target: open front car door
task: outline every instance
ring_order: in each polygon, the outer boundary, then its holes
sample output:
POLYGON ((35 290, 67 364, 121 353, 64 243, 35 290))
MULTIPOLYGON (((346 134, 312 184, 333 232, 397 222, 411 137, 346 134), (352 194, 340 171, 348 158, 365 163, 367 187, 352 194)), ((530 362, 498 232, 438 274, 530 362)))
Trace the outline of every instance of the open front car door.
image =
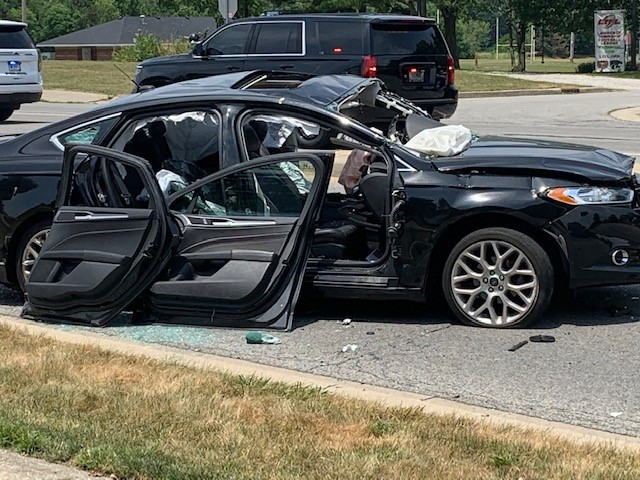
POLYGON ((83 146, 69 148, 65 153, 56 214, 50 232, 26 284, 26 302, 22 314, 38 318, 58 319, 101 326, 105 324, 131 303, 153 280, 169 259, 172 235, 170 230, 168 209, 152 170, 147 162, 139 158, 101 147, 83 146))
POLYGON ((201 180, 170 197, 168 201, 172 214, 180 225, 181 240, 167 268, 150 288, 145 299, 148 315, 163 322, 224 326, 254 326, 291 329, 292 313, 298 296, 309 251, 311 237, 330 171, 317 156, 303 153, 292 153, 264 157, 225 170, 201 180))

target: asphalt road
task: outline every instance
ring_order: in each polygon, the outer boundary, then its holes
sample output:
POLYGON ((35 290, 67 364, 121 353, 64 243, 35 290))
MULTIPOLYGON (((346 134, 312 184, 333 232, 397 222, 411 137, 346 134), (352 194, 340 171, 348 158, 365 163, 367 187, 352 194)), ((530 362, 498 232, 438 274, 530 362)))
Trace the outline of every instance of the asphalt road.
MULTIPOLYGON (((129 325, 126 315, 121 317, 117 325, 100 330, 105 334, 186 348, 416 392, 504 410, 636 436, 640 436, 640 353, 637 346, 640 338, 640 287, 585 289, 575 299, 553 306, 536 329, 505 331, 469 328, 453 323, 449 315, 435 308, 418 304, 328 301, 319 308, 307 307, 296 314, 297 327, 293 332, 277 334, 283 342, 278 346, 246 345, 243 331, 201 328, 129 325), (530 343, 514 352, 508 352, 509 347, 537 333, 554 335, 555 343, 530 343), (358 344, 357 350, 343 353, 342 347, 348 344, 358 344), (348 327, 337 322, 348 317, 354 320, 348 327), (630 311, 614 315, 611 310, 628 307, 630 311)), ((479 132, 534 136, 600 145, 629 153, 640 153, 638 125, 613 119, 606 114, 612 109, 640 105, 640 93, 578 94, 580 95, 468 99, 463 100, 452 122, 464 124, 479 132)), ((16 121, 40 122, 87 107, 41 104, 25 107, 16 121)), ((21 304, 21 295, 0 289, 0 313, 17 314, 21 304)), ((9 128, 32 129, 33 123, 12 123, 9 128)), ((83 327, 59 326, 64 329, 83 327)))

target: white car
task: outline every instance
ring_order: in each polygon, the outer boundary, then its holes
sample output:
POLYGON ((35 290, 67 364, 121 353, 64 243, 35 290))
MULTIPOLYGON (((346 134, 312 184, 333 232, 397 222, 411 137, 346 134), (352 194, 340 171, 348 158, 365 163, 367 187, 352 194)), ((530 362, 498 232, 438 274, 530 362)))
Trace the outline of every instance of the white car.
POLYGON ((27 32, 25 23, 0 20, 0 122, 7 120, 15 110, 19 109, 21 104, 39 101, 42 95, 42 83, 40 56, 33 40, 27 32))

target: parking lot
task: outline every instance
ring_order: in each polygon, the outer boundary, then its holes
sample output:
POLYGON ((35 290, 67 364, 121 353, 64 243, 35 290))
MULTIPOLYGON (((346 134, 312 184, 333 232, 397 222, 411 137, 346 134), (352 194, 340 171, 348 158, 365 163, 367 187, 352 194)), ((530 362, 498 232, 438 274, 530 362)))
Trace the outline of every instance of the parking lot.
MULTIPOLYGON (((436 307, 404 303, 346 302, 325 302, 321 308, 310 301, 296 314, 296 329, 291 333, 277 334, 283 342, 278 346, 246 345, 243 331, 183 327, 131 326, 124 315, 116 325, 103 329, 102 333, 246 359, 289 368, 401 389, 524 414, 637 436, 640 419, 639 356, 637 346, 640 330, 637 320, 640 315, 640 287, 613 287, 580 291, 575 298, 552 307, 541 324, 527 330, 497 331, 464 327, 452 322, 451 317, 436 307), (511 353, 509 348, 535 334, 554 335, 555 343, 530 343, 511 353), (358 345, 355 351, 342 352, 346 344, 358 345), (353 320, 349 326, 340 323, 345 317, 353 320)), ((478 132, 541 137, 550 139, 599 145, 639 156, 637 124, 613 119, 607 113, 614 109, 640 105, 640 93, 621 92, 579 95, 468 99, 460 101, 459 112, 447 123, 461 123, 478 132)), ((0 130, 0 134, 20 133, 84 110, 89 106, 42 103, 25 107, 0 130)), ((17 315, 22 301, 19 294, 2 288, 0 313, 17 315)))

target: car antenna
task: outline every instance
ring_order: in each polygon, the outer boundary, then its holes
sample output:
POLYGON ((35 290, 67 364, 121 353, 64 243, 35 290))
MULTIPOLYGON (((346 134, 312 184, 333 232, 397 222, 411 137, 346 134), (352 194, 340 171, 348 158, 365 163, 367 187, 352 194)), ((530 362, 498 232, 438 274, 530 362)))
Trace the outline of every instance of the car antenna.
POLYGON ((140 85, 133 79, 122 69, 116 64, 114 62, 113 66, 117 69, 129 80, 135 85, 136 85, 137 89, 140 90, 140 85))

